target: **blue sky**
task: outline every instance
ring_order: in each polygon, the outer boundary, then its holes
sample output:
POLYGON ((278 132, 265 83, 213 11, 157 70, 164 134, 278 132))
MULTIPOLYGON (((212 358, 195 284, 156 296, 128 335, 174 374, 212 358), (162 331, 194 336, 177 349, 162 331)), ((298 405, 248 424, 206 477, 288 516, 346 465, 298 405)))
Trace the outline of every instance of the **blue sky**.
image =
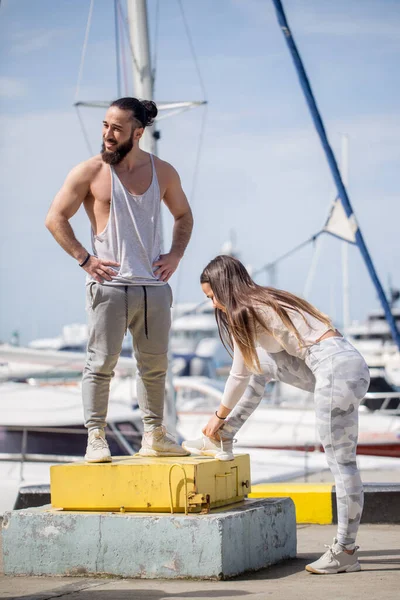
MULTIPOLYGON (((270 0, 182 0, 206 89, 208 113, 197 183, 193 190, 194 169, 203 114, 203 108, 161 122, 160 156, 176 166, 193 207, 195 226, 193 237, 178 274, 171 280, 176 302, 203 300, 197 279, 202 268, 218 252, 233 230, 242 261, 255 269, 271 261, 318 231, 325 221, 334 192, 334 186, 270 0)), ((64 323, 85 322, 84 299, 84 272, 58 246, 43 225, 47 209, 71 167, 89 157, 73 104, 90 0, 3 0, 0 7, 0 104, 1 108, 0 181, 2 234, 0 238, 0 340, 7 341, 15 328, 21 332, 22 341, 57 335, 64 323)), ((400 116, 399 98, 400 4, 397 0, 285 0, 284 7, 305 65, 334 150, 339 157, 341 133, 350 137, 349 195, 373 260, 385 287, 391 275, 393 284, 400 286, 399 202, 400 116)), ((203 99, 177 0, 161 0, 157 49, 156 100, 203 99)), ((113 3, 109 0, 96 0, 79 96, 80 100, 111 100, 117 96, 113 3)), ((324 237, 309 299, 341 323, 341 250, 339 241, 324 237)), ((363 319, 370 309, 378 307, 378 301, 357 249, 350 248, 350 310, 353 319, 363 319)), ((277 286, 302 294, 313 256, 310 246, 280 265, 277 286)), ((94 152, 100 145, 102 110, 82 110, 94 152)), ((89 248, 89 225, 83 209, 71 221, 78 238, 89 248)), ((148 0, 152 48, 154 54, 156 0, 148 0)), ((165 214, 164 223, 166 243, 171 239, 172 220, 165 214)))

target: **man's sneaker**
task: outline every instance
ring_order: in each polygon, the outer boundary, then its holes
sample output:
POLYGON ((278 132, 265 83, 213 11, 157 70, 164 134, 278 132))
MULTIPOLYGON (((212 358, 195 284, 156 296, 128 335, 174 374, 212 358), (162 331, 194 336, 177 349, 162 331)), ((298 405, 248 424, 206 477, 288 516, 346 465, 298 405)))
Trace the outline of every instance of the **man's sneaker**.
POLYGON ((192 454, 196 455, 211 456, 222 461, 229 461, 234 460, 233 448, 233 439, 229 439, 218 441, 203 435, 203 437, 195 440, 187 440, 182 443, 183 448, 184 448, 192 454))
POLYGON ((149 432, 144 432, 142 439, 142 446, 138 453, 142 456, 188 456, 190 453, 184 449, 175 440, 166 430, 165 426, 160 426, 149 432))
POLYGON ((98 428, 90 431, 88 437, 88 442, 86 452, 86 454, 84 458, 86 462, 95 463, 105 462, 109 462, 112 460, 108 444, 105 438, 105 434, 103 429, 98 428))
POLYGON ((353 572, 360 571, 361 567, 358 561, 358 553, 357 555, 358 546, 355 548, 352 554, 348 554, 338 542, 336 538, 334 538, 332 546, 325 545, 328 549, 318 560, 306 566, 305 569, 311 573, 320 574, 335 574, 345 572, 353 572))

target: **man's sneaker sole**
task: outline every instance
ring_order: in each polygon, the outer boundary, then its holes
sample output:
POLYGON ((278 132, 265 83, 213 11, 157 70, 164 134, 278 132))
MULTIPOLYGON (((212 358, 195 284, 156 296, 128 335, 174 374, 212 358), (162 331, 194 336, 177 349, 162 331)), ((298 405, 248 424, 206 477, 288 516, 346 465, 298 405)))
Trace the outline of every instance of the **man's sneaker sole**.
POLYGON ((187 451, 183 453, 159 451, 152 449, 145 448, 141 448, 138 453, 139 455, 149 457, 166 457, 170 456, 175 457, 182 457, 189 456, 190 452, 187 451))
POLYGON ((197 448, 191 448, 186 445, 181 446, 183 447, 191 454, 197 456, 209 456, 217 459, 221 461, 226 462, 234 460, 234 455, 232 454, 233 455, 226 454, 225 456, 221 455, 218 455, 218 453, 212 450, 200 450, 197 448))
POLYGON ((112 458, 111 456, 95 459, 91 459, 86 457, 86 455, 85 454, 84 461, 90 463, 99 463, 108 462, 112 462, 112 458))
POLYGON ((340 567, 336 570, 324 570, 320 569, 320 570, 315 569, 309 565, 308 565, 304 568, 309 572, 315 574, 336 574, 343 573, 356 572, 361 571, 361 566, 359 562, 356 563, 352 565, 348 565, 341 568, 340 567))

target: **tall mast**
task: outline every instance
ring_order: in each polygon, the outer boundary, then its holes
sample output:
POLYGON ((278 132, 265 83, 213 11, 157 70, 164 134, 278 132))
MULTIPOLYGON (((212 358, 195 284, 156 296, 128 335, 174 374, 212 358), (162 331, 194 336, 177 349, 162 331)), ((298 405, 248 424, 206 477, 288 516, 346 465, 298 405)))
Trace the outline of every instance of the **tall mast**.
MULTIPOLYGON (((347 241, 342 241, 342 274, 343 296, 343 332, 346 336, 350 323, 350 312, 349 289, 349 271, 348 267, 349 263, 348 254, 348 250, 349 246, 347 241)), ((346 189, 348 189, 348 136, 343 133, 341 141, 341 174, 343 183, 346 189)))
MULTIPOLYGON (((130 39, 133 56, 132 64, 134 91, 136 97, 143 100, 154 100, 154 77, 151 62, 148 21, 147 6, 146 0, 128 0, 127 4, 130 39)), ((141 140, 141 145, 142 149, 153 154, 157 154, 157 143, 154 134, 154 125, 151 127, 146 127, 144 134, 141 140)))
POLYGON ((277 15, 278 21, 283 33, 294 63, 303 92, 315 126, 325 153, 330 170, 336 186, 338 195, 348 220, 352 222, 356 226, 355 235, 355 241, 359 248, 372 281, 375 287, 385 313, 386 319, 390 327, 393 339, 400 351, 400 334, 384 291, 373 264, 360 229, 358 226, 353 210, 334 155, 328 140, 324 125, 315 100, 309 81, 286 18, 283 8, 281 0, 273 0, 277 15))

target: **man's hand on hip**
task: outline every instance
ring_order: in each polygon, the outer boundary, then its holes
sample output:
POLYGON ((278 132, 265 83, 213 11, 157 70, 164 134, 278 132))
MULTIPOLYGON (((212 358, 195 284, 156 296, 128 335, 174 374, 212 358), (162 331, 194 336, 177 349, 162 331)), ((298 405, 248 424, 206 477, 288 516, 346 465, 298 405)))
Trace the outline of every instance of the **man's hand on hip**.
POLYGON ((160 255, 160 259, 153 263, 153 267, 158 267, 154 273, 155 276, 162 281, 167 282, 176 270, 178 266, 181 259, 179 256, 173 253, 167 253, 167 254, 160 255))
POLYGON ((86 264, 82 267, 93 279, 102 284, 104 280, 111 281, 112 277, 116 275, 115 270, 106 267, 112 266, 119 267, 119 263, 111 261, 107 261, 99 259, 94 256, 90 256, 90 258, 86 264))

